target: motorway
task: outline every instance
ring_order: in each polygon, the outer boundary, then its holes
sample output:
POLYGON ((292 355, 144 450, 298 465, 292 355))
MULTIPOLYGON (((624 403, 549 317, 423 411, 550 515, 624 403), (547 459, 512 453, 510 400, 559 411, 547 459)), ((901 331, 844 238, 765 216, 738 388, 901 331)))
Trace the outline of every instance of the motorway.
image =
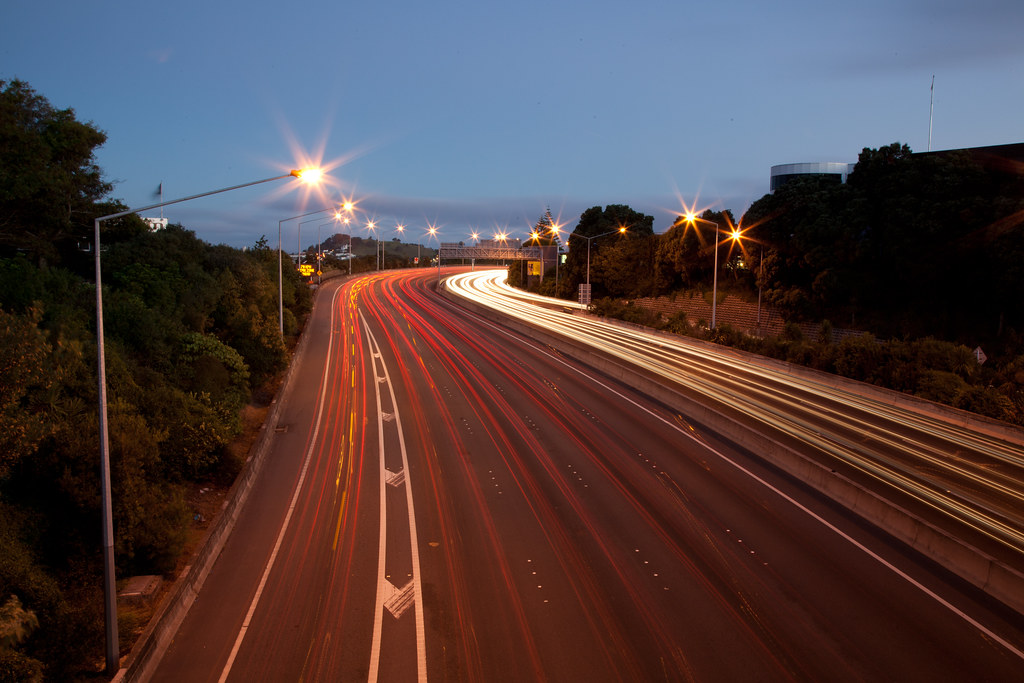
MULTIPOLYGON (((272 433, 272 449, 232 534, 152 680, 162 681, 790 681, 1018 681, 1024 662, 1024 621, 1022 617, 717 433, 554 350, 436 294, 437 272, 400 271, 323 284, 272 433)), ((784 412, 784 405, 811 399, 756 388, 758 410, 784 412)), ((1012 532, 1013 518, 981 492, 977 495, 1012 532)), ((483 283, 449 281, 449 287, 480 291, 483 283)), ((737 381, 749 385, 748 369, 735 367, 737 381)), ((842 421, 839 405, 819 406, 842 421)))

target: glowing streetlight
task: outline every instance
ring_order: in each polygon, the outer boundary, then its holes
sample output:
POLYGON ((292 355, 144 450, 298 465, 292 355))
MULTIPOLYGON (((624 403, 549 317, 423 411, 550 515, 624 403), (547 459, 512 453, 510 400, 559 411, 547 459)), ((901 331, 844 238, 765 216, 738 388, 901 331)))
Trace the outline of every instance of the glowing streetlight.
POLYGON ((555 253, 556 257, 556 273, 555 294, 556 298, 558 295, 559 273, 559 262, 561 258, 560 250, 561 252, 560 241, 560 225, 555 224, 550 227, 549 232, 553 235, 556 249, 555 253))
MULTIPOLYGON (((384 247, 386 243, 381 242, 381 258, 382 264, 386 269, 386 261, 384 251, 384 247)), ((404 234, 405 225, 401 223, 397 223, 395 230, 400 234, 404 234)))
POLYGON ((322 172, 318 169, 294 170, 287 174, 250 182, 169 201, 126 210, 94 219, 95 281, 96 292, 98 388, 101 476, 101 493, 103 536, 103 571, 106 643, 106 671, 111 677, 116 673, 119 662, 119 642, 117 620, 112 515, 108 424, 102 292, 100 228, 102 222, 149 210, 282 179, 296 178, 308 183, 318 183, 322 172))
POLYGON ((379 272, 380 268, 380 259, 379 254, 380 240, 379 236, 376 231, 376 221, 371 220, 366 223, 366 229, 374 233, 377 239, 377 243, 375 251, 376 264, 376 268, 379 272))
POLYGON ((438 234, 438 228, 432 225, 428 227, 428 232, 431 238, 436 238, 438 241, 438 250, 437 254, 438 268, 438 285, 440 284, 441 274, 441 263, 440 244, 438 234))
POLYGON ((349 215, 354 207, 353 203, 349 201, 343 204, 340 210, 335 211, 334 220, 344 223, 349 236, 348 265, 349 275, 352 275, 352 261, 353 257, 352 248, 352 236, 351 231, 348 227, 351 221, 351 217, 342 213, 343 210, 349 215))
POLYGON ((283 324, 283 263, 282 230, 283 223, 300 218, 330 211, 333 207, 326 208, 283 219, 279 221, 279 237, 278 244, 279 266, 279 331, 282 336, 284 335, 283 324))
MULTIPOLYGON (((694 225, 698 222, 702 222, 714 226, 715 230, 714 266, 713 277, 713 289, 712 312, 711 329, 716 329, 717 289, 718 257, 718 251, 720 227, 718 223, 699 217, 694 212, 688 212, 683 216, 688 224, 694 225)), ((734 241, 738 241, 740 237, 740 231, 734 228, 731 237, 734 241)))

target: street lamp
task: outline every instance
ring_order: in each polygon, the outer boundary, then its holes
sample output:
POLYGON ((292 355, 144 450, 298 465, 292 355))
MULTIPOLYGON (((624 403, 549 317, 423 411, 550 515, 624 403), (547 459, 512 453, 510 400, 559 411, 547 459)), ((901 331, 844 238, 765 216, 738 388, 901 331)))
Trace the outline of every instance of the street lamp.
POLYGON ((556 225, 552 225, 549 230, 554 237, 556 262, 556 272, 555 295, 558 298, 559 270, 559 262, 561 258, 560 250, 561 252, 560 241, 560 226, 556 225))
POLYGON ((587 240, 587 260, 586 283, 589 289, 590 281, 590 261, 591 243, 594 239, 616 233, 623 234, 627 232, 627 228, 625 226, 621 226, 616 230, 610 231, 592 236, 581 235, 574 232, 569 235, 569 239, 575 237, 582 238, 587 240))
POLYGON ((336 211, 333 218, 344 223, 348 232, 349 239, 348 260, 348 265, 349 275, 352 275, 352 236, 351 231, 348 227, 351 220, 350 216, 341 214, 342 210, 350 214, 354 207, 351 201, 347 201, 342 205, 341 209, 336 211))
POLYGON ((376 264, 376 268, 379 272, 380 268, 380 257, 379 253, 380 241, 379 236, 376 231, 376 222, 372 220, 369 220, 366 225, 367 230, 373 232, 377 238, 377 243, 375 251, 376 264))
POLYGON ((437 236, 438 228, 432 225, 428 227, 428 232, 431 238, 438 238, 438 249, 437 253, 438 267, 438 285, 440 284, 441 274, 441 257, 439 237, 437 236))
MULTIPOLYGON (((717 289, 718 257, 719 234, 720 228, 718 223, 696 216, 696 214, 690 212, 685 214, 684 218, 688 224, 693 225, 697 222, 705 222, 715 227, 715 237, 714 260, 712 313, 711 328, 712 330, 716 329, 717 289)), ((741 235, 740 231, 734 228, 729 237, 735 241, 738 241, 741 235)))
POLYGON ((279 331, 283 338, 284 333, 283 326, 283 260, 282 237, 282 229, 283 223, 300 218, 326 212, 333 209, 333 207, 328 207, 323 209, 318 210, 287 218, 279 221, 279 237, 278 244, 279 266, 279 331))
POLYGON ((100 229, 102 222, 149 210, 264 183, 294 177, 310 183, 317 183, 322 175, 319 169, 293 170, 287 174, 250 182, 169 201, 126 210, 94 219, 94 247, 95 253, 97 362, 99 415, 102 519, 103 529, 103 576, 106 638, 106 673, 111 676, 116 673, 119 662, 119 653, 114 558, 108 423, 102 292, 100 229))
MULTIPOLYGON (((529 235, 528 243, 533 242, 539 250, 540 260, 540 265, 539 269, 540 273, 540 283, 543 284, 544 270, 544 252, 540 242, 541 234, 534 229, 529 235)), ((529 271, 527 268, 527 273, 524 279, 524 287, 529 277, 529 271)), ((523 277, 523 268, 520 266, 520 276, 523 277)), ((529 264, 520 264, 524 266, 529 264)))
MULTIPOLYGON (((384 248, 387 242, 381 242, 381 258, 382 266, 386 269, 386 262, 384 248)), ((399 234, 404 234, 405 226, 404 224, 398 223, 395 229, 399 234)))

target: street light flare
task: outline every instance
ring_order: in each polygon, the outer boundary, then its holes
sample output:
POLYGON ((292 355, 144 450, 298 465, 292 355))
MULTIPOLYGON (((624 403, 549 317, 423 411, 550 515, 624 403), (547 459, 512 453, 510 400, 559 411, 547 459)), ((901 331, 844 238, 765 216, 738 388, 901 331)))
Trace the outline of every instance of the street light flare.
POLYGON ((292 170, 290 174, 308 184, 314 185, 319 184, 323 177, 323 171, 319 168, 310 168, 306 169, 300 169, 292 170))

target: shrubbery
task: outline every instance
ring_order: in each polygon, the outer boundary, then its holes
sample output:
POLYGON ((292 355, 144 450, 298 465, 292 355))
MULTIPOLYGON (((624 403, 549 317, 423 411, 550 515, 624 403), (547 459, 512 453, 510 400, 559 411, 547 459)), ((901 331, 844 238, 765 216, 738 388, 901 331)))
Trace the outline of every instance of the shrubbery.
MULTIPOLYGON (((277 325, 276 263, 262 263, 255 254, 206 245, 189 232, 173 226, 160 233, 147 233, 111 247, 109 262, 117 274, 104 279, 109 425, 118 576, 171 572, 184 545, 191 514, 185 502, 186 485, 235 466, 224 462, 227 444, 240 432, 240 410, 249 402, 253 388, 282 370, 288 358, 277 325), (153 263, 120 259, 126 253, 160 255, 153 263)), ((86 280, 69 271, 31 264, 23 256, 0 260, 0 468, 0 527, 0 596, 14 594, 40 621, 31 637, 0 654, 0 677, 42 670, 48 679, 72 679, 87 657, 102 651, 102 611, 98 592, 100 515, 93 295, 86 280), (60 645, 74 631, 74 648, 60 645)), ((306 317, 312 303, 305 287, 290 282, 291 301, 286 301, 291 321, 306 317)))
POLYGON ((678 334, 690 336, 902 392, 1008 422, 1024 425, 1024 355, 1020 355, 1001 367, 993 364, 979 365, 971 350, 960 344, 929 338, 914 340, 880 340, 870 334, 846 337, 837 343, 831 342, 831 325, 824 322, 817 340, 807 340, 798 325, 788 322, 780 335, 763 338, 747 335, 724 323, 711 330, 705 324, 689 325, 684 312, 667 319, 645 308, 614 299, 601 299, 593 304, 595 314, 678 334))

